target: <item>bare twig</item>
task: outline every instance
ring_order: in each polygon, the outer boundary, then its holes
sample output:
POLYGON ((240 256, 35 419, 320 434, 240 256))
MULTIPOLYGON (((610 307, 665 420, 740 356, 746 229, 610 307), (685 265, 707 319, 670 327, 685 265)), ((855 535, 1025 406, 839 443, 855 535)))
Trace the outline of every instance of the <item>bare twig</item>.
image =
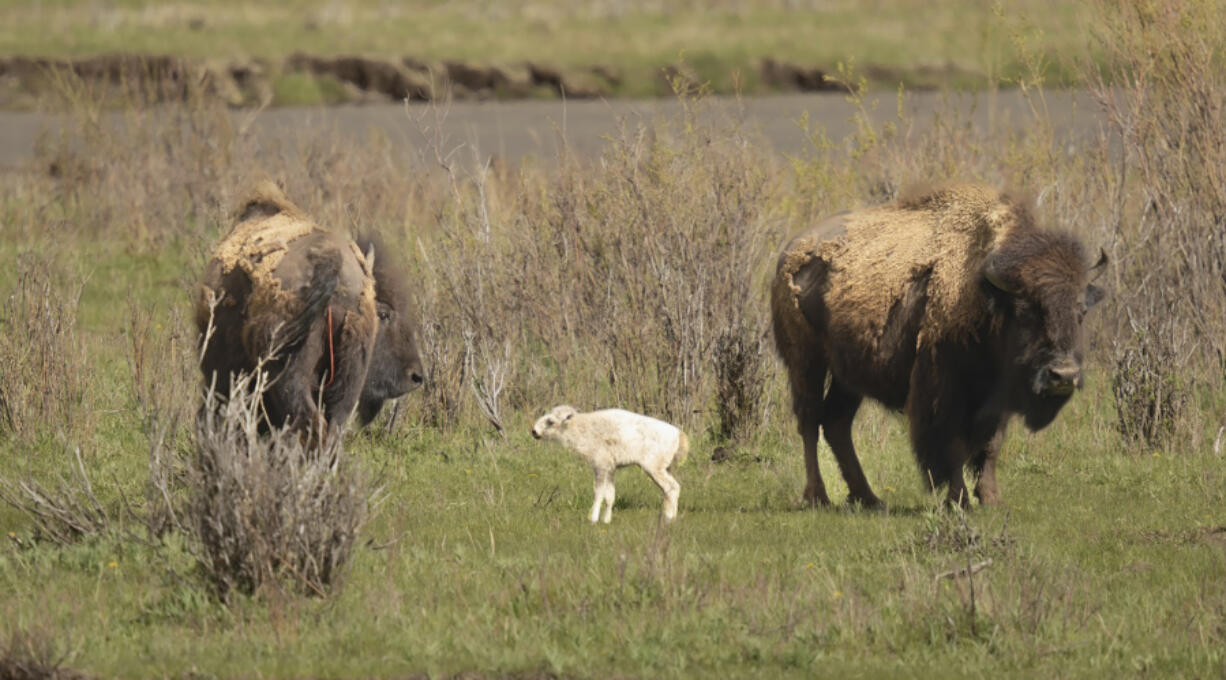
POLYGON ((954 579, 968 577, 993 565, 993 559, 989 558, 981 562, 973 564, 968 561, 968 566, 940 573, 933 577, 935 582, 944 579, 954 579))

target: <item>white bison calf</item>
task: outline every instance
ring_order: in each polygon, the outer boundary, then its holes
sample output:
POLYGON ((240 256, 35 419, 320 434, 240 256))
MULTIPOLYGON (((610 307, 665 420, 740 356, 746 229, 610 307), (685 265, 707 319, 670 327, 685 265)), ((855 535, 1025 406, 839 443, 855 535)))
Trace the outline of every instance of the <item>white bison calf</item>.
POLYGON ((663 512, 664 521, 672 521, 676 516, 680 485, 669 472, 670 465, 683 463, 688 451, 688 440, 685 434, 675 426, 650 417, 618 409, 611 409, 580 413, 570 406, 562 405, 554 408, 535 423, 532 433, 535 438, 558 441, 578 454, 591 465, 595 475, 595 499, 589 519, 594 523, 600 519, 601 503, 605 503, 603 522, 610 523, 615 497, 613 478, 617 467, 639 465, 665 493, 663 512))

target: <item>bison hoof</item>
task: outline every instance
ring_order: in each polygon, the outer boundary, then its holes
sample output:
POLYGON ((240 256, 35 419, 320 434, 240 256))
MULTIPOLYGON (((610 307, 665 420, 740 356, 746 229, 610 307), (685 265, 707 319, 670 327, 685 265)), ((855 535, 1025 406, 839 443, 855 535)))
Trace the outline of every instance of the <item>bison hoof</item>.
POLYGON ((831 503, 828 497, 824 492, 819 494, 806 490, 804 497, 804 503, 805 507, 811 508, 828 507, 831 503))
POLYGON ((1001 504, 1001 498, 998 492, 994 490, 976 490, 976 495, 979 501, 979 504, 985 506, 992 506, 1001 504))
POLYGON ((858 507, 867 510, 884 510, 886 506, 878 497, 871 493, 867 495, 856 495, 848 496, 847 501, 848 505, 858 507))

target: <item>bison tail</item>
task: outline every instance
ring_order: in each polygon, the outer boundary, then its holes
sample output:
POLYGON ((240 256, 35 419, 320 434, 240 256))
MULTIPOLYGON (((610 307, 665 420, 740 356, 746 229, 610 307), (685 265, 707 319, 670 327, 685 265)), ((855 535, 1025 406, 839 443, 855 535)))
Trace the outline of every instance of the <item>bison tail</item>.
POLYGON ((308 260, 312 265, 312 274, 310 282, 301 290, 302 310, 282 328, 280 336, 284 352, 293 353, 305 342, 313 325, 320 319, 330 303, 339 283, 342 260, 341 253, 334 249, 308 254, 308 260))
POLYGON ((687 435, 683 431, 679 431, 679 438, 678 447, 674 455, 672 463, 668 467, 671 469, 682 466, 688 457, 689 447, 689 443, 687 435))

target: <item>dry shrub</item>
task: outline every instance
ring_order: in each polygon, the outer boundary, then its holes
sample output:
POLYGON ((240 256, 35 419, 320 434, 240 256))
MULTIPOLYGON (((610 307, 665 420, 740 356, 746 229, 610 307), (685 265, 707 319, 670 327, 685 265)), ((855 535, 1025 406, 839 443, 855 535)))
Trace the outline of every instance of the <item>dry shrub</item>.
POLYGON ((1158 445, 1178 431, 1192 390, 1198 384, 1219 382, 1226 359, 1226 136, 1226 82, 1223 78, 1221 45, 1226 43, 1226 13, 1219 3, 1189 0, 1167 3, 1112 3, 1101 8, 1103 31, 1098 42, 1111 65, 1106 72, 1094 72, 1095 91, 1121 147, 1117 162, 1109 166, 1116 175, 1113 219, 1119 312, 1116 316, 1114 386, 1120 429, 1128 438, 1158 445))
POLYGON ((91 374, 77 329, 77 314, 81 291, 81 283, 66 283, 66 278, 49 259, 31 255, 24 255, 16 259, 16 280, 14 288, 0 300, 0 430, 27 441, 44 432, 74 433, 87 423, 85 399, 91 374))
POLYGON ((717 434, 723 439, 730 442, 739 442, 751 437, 761 423, 756 411, 762 403, 767 377, 766 371, 767 365, 763 359, 769 351, 766 347, 766 335, 761 325, 749 326, 742 323, 725 329, 717 337, 714 349, 714 359, 716 379, 716 394, 717 434))
MULTIPOLYGON (((434 238, 422 238, 429 283, 423 296, 424 315, 438 325, 424 335, 466 340, 465 362, 450 361, 449 381, 472 384, 483 416, 491 421, 489 391, 505 377, 505 399, 510 406, 540 409, 544 400, 560 399, 589 406, 618 405, 692 425, 714 397, 717 383, 715 349, 722 330, 754 323, 764 302, 764 268, 781 234, 765 210, 770 198, 770 162, 740 129, 701 122, 690 110, 670 127, 625 129, 590 167, 563 156, 555 172, 510 172, 499 166, 480 168, 469 177, 452 170, 447 180, 452 203, 440 209, 434 238), (507 368, 507 347, 518 360, 507 368)), ((746 362, 766 362, 769 354, 761 351, 744 356, 746 362)))
POLYGON ((267 386, 267 373, 262 371, 237 377, 231 399, 223 402, 212 390, 207 393, 197 421, 195 454, 188 460, 188 508, 185 522, 199 563, 219 596, 226 601, 234 591, 249 595, 267 587, 278 589, 288 585, 304 593, 323 595, 339 585, 374 492, 355 462, 342 452, 342 432, 318 446, 307 447, 298 433, 288 429, 268 428, 262 414, 260 397, 267 386))
POLYGON ((1160 447, 1171 441, 1184 417, 1189 401, 1189 388, 1180 368, 1185 357, 1178 356, 1177 349, 1183 343, 1170 336, 1172 324, 1163 324, 1155 329, 1134 329, 1134 335, 1127 341, 1116 344, 1112 388, 1117 416, 1117 426, 1127 441, 1149 447, 1160 447), (1165 332, 1167 337, 1153 336, 1165 332))
POLYGON ((58 474, 55 486, 48 487, 28 477, 16 482, 0 476, 0 499, 26 516, 35 528, 35 539, 66 545, 82 537, 106 532, 112 524, 110 516, 95 494, 78 447, 74 448, 75 464, 71 479, 58 474))

